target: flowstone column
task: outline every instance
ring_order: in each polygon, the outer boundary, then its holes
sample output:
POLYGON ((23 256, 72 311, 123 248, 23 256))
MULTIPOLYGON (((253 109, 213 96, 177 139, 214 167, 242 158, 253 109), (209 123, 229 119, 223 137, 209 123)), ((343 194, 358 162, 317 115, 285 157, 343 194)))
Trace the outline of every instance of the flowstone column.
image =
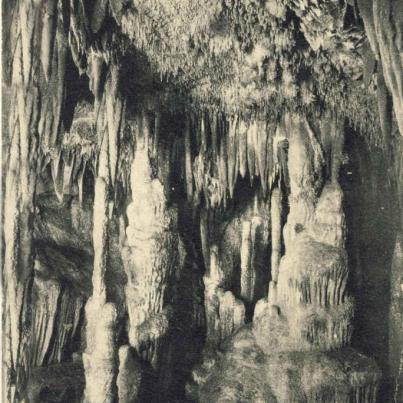
POLYGON ((108 238, 109 216, 109 185, 107 133, 104 133, 99 159, 98 175, 95 181, 93 224, 94 264, 92 281, 93 285, 93 293, 86 305, 85 311, 87 323, 86 328, 86 351, 82 354, 86 380, 85 401, 89 403, 113 402, 116 393, 115 386, 117 367, 117 347, 115 343, 115 328, 117 316, 116 305, 107 301, 105 275, 108 265, 108 238))
POLYGON ((118 350, 116 342, 116 323, 118 314, 116 305, 108 300, 108 285, 104 277, 110 264, 109 245, 110 218, 112 214, 113 204, 110 199, 111 187, 115 180, 117 153, 119 133, 123 111, 123 102, 117 91, 119 75, 117 66, 112 66, 109 79, 106 85, 104 97, 97 124, 100 135, 100 150, 98 160, 98 170, 95 182, 95 189, 93 213, 93 235, 94 263, 92 280, 93 286, 93 293, 86 305, 86 349, 83 355, 83 361, 86 379, 85 402, 92 403, 105 403, 115 401, 117 392, 116 381, 118 362, 118 350))
POLYGON ((154 370, 158 370, 158 366, 161 356, 160 352, 170 327, 171 305, 174 296, 173 289, 174 278, 180 267, 178 248, 179 237, 177 231, 177 213, 175 207, 169 207, 163 184, 159 178, 153 175, 152 171, 148 141, 149 133, 149 117, 143 112, 136 142, 136 148, 131 168, 131 182, 132 200, 126 211, 128 224, 122 251, 123 262, 127 276, 127 285, 125 290, 129 321, 128 335, 130 344, 142 358, 151 363, 154 370))
POLYGON ((339 349, 348 346, 351 338, 354 303, 346 288, 349 271, 345 247, 346 225, 342 205, 343 193, 337 181, 340 159, 340 140, 342 129, 335 124, 326 127, 330 132, 321 135, 330 137, 332 147, 331 180, 324 182, 325 156, 321 145, 307 120, 303 117, 289 115, 286 119, 286 130, 289 136, 288 168, 290 180, 289 212, 284 230, 285 253, 279 265, 277 282, 270 285, 269 303, 266 309, 260 308, 254 317, 253 331, 257 344, 265 353, 274 356, 270 361, 270 373, 286 374, 287 366, 295 367, 299 365, 303 368, 301 375, 302 382, 300 391, 292 385, 291 377, 287 382, 287 387, 278 383, 274 376, 268 380, 280 401, 294 401, 300 392, 307 396, 308 401, 316 401, 333 395, 337 401, 345 401, 350 398, 367 402, 375 401, 379 375, 375 365, 366 358, 351 350, 345 355, 339 349), (334 350, 342 362, 354 363, 354 370, 343 375, 343 385, 339 385, 327 377, 323 371, 329 370, 339 374, 338 361, 323 352, 334 350), (304 370, 323 354, 322 368, 314 368, 322 374, 313 382, 305 378, 304 370), (281 358, 274 355, 281 352, 293 352, 281 358), (301 353, 296 360, 293 355, 295 351, 301 353))

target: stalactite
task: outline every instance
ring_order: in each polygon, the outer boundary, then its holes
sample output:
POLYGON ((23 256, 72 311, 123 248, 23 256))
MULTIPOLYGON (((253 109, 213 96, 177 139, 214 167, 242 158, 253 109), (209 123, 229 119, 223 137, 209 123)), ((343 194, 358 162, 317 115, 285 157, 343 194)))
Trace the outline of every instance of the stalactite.
POLYGON ((248 169, 251 182, 255 176, 255 141, 257 130, 258 130, 256 121, 252 121, 249 126, 248 128, 247 135, 247 155, 248 169))
POLYGON ((379 70, 377 74, 377 92, 378 110, 380 119, 380 123, 383 136, 383 143, 386 147, 386 151, 389 152, 391 140, 392 127, 393 115, 392 113, 393 109, 393 100, 386 86, 385 80, 384 80, 382 68, 379 65, 379 70))
POLYGON ((190 122, 187 116, 185 124, 185 167, 186 185, 186 189, 187 193, 188 201, 191 201, 193 197, 193 180, 192 157, 191 153, 190 132, 190 122))
POLYGON ((64 105, 65 91, 66 64, 67 46, 66 36, 63 25, 62 10, 62 3, 51 0, 46 0, 50 7, 57 7, 49 23, 52 27, 48 27, 52 29, 51 37, 46 39, 45 44, 42 38, 41 50, 47 55, 52 58, 47 61, 42 60, 42 64, 46 64, 45 75, 47 82, 42 84, 41 99, 41 113, 39 117, 38 130, 41 141, 41 147, 45 153, 59 148, 61 141, 60 135, 63 129, 62 109, 64 105), (44 48, 51 45, 51 48, 44 48), (52 6, 51 3, 56 3, 52 6))
POLYGON ((399 56, 402 52, 403 42, 401 36, 397 33, 401 32, 402 17, 403 12, 401 2, 390 0, 385 1, 379 0, 359 0, 358 5, 361 15, 364 21, 365 29, 370 45, 375 57, 382 65, 382 70, 386 85, 393 98, 393 105, 400 133, 403 135, 403 99, 402 62, 399 56))
POLYGON ((45 281, 38 276, 35 276, 33 290, 32 294, 36 297, 34 314, 33 319, 32 332, 33 336, 31 342, 31 362, 32 366, 40 366, 44 364, 45 355, 49 348, 56 318, 57 304, 61 290, 60 284, 56 281, 45 281))
POLYGON ((212 113, 212 115, 210 118, 211 138, 212 157, 213 161, 216 161, 218 150, 218 118, 217 113, 212 113))
POLYGON ((61 165, 62 163, 62 153, 63 152, 59 151, 56 157, 52 159, 51 164, 51 171, 55 193, 60 203, 61 202, 63 201, 63 184, 59 182, 61 182, 62 176, 60 172, 62 171, 61 165))
POLYGON ((82 205, 84 198, 84 179, 86 170, 87 162, 83 157, 80 168, 78 172, 77 179, 78 189, 78 193, 80 205, 82 205))
POLYGON ((282 202, 282 197, 281 188, 280 187, 273 189, 271 196, 271 242, 272 246, 271 257, 271 269, 272 281, 277 284, 278 278, 278 273, 281 255, 281 230, 282 202))
POLYGON ((232 200, 239 170, 238 166, 239 166, 238 140, 238 116, 230 119, 229 125, 229 129, 227 135, 227 159, 228 163, 227 168, 228 185, 229 193, 232 200))
POLYGON ((119 69, 117 65, 112 64, 110 68, 110 78, 107 82, 106 87, 106 98, 105 102, 106 108, 106 115, 108 127, 109 149, 109 167, 110 173, 109 173, 112 186, 115 186, 117 164, 119 148, 119 135, 122 123, 122 119, 124 111, 124 103, 118 91, 119 81, 119 69))
POLYGON ((45 75, 46 79, 49 80, 52 61, 53 43, 54 39, 55 21, 57 17, 56 11, 57 5, 57 0, 48 0, 44 2, 43 11, 43 22, 42 31, 41 38, 42 36, 41 49, 41 57, 42 65, 45 75))
MULTIPOLYGON (((104 56, 97 54, 93 49, 88 56, 88 73, 90 81, 90 89, 94 96, 96 102, 100 102, 103 92, 102 82, 105 65, 104 56)), ((97 107, 95 107, 94 110, 97 111, 97 107)))
POLYGON ((226 206, 227 200, 228 178, 227 155, 227 140, 224 132, 221 126, 220 139, 221 137, 220 147, 219 168, 219 172, 220 184, 223 194, 222 196, 223 200, 224 206, 226 206))
POLYGON ((258 121, 258 128, 256 134, 256 140, 255 147, 256 159, 260 177, 261 186, 264 194, 266 194, 268 181, 267 180, 267 172, 266 167, 267 159, 270 157, 266 155, 268 136, 267 130, 267 126, 266 122, 258 121))
POLYGON ((386 0, 387 1, 378 0, 373 0, 373 18, 376 36, 379 46, 379 53, 382 64, 385 82, 393 98, 393 102, 396 118, 400 133, 403 135, 403 81, 402 74, 403 64, 401 56, 403 49, 402 29, 403 15, 403 7, 400 1, 386 0))
POLYGON ((74 175, 76 157, 75 153, 71 153, 71 154, 66 156, 63 158, 64 162, 63 167, 63 189, 62 193, 64 194, 68 194, 71 192, 71 188, 74 178, 73 173, 74 175))
POLYGON ((253 298, 254 284, 254 271, 252 255, 253 253, 253 244, 251 238, 251 221, 244 221, 242 224, 242 235, 241 258, 241 295, 247 302, 252 302, 253 298))
POLYGON ((204 257, 204 263, 207 270, 208 272, 210 265, 210 256, 209 233, 209 227, 208 212, 204 211, 201 211, 200 216, 200 233, 202 249, 203 259, 204 257))
POLYGON ((76 293, 76 291, 69 288, 67 288, 62 292, 57 314, 58 326, 54 328, 53 339, 53 345, 48 359, 50 363, 62 363, 66 358, 66 351, 71 345, 79 330, 78 328, 81 317, 81 314, 84 303, 83 296, 76 293))
POLYGON ((157 157, 159 142, 161 127, 161 113, 160 106, 157 101, 155 116, 154 127, 153 149, 153 157, 155 158, 157 157))
POLYGON ((239 123, 239 158, 239 171, 242 178, 245 178, 247 171, 247 160, 248 162, 247 155, 247 129, 248 131, 247 125, 245 121, 241 119, 239 123))

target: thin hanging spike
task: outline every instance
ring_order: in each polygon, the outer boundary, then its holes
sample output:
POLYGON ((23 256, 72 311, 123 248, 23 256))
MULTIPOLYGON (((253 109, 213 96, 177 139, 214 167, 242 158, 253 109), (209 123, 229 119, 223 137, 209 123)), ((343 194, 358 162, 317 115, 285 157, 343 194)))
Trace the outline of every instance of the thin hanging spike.
POLYGON ((86 159, 83 159, 82 162, 81 167, 78 173, 77 178, 79 201, 81 207, 83 204, 83 194, 84 188, 83 189, 86 167, 87 163, 86 159))
POLYGON ((197 150, 200 151, 201 147, 201 138, 199 126, 199 123, 197 115, 191 119, 191 127, 193 127, 193 132, 195 133, 196 145, 197 150))
POLYGON ((239 118, 237 115, 236 120, 234 132, 235 137, 234 138, 233 148, 235 156, 235 161, 234 174, 232 186, 232 196, 230 197, 233 197, 234 192, 239 172, 239 118))
POLYGON ((61 169, 62 156, 62 152, 60 151, 59 151, 56 157, 57 158, 52 159, 51 166, 51 174, 54 186, 54 190, 59 202, 63 202, 63 183, 60 190, 59 187, 59 173, 61 169))
POLYGON ((70 153, 63 158, 64 163, 63 174, 63 194, 70 194, 71 190, 72 181, 73 177, 73 173, 75 161, 75 153, 73 152, 74 153, 70 153))
POLYGON ((265 121, 259 121, 258 140, 258 148, 256 149, 257 155, 257 159, 259 167, 261 186, 262 186, 263 194, 266 195, 267 191, 267 179, 266 162, 267 156, 266 158, 267 142, 267 125, 265 121))
POLYGON ((211 130, 211 138, 212 144, 211 142, 213 161, 214 161, 217 154, 217 115, 214 111, 212 114, 211 122, 210 120, 211 130))
POLYGON ((272 187, 272 186, 274 179, 274 174, 273 153, 273 138, 275 131, 275 126, 271 125, 269 128, 268 137, 266 145, 267 146, 266 157, 267 173, 268 187, 269 191, 272 187))
POLYGON ((233 124, 232 119, 230 119, 228 132, 226 133, 227 141, 227 183, 230 195, 231 199, 232 197, 231 190, 232 188, 233 178, 234 172, 233 174, 235 163, 235 156, 233 152, 233 137, 234 139, 233 130, 233 124))
POLYGON ((255 121, 252 121, 248 128, 247 133, 247 162, 249 174, 251 182, 252 183, 255 176, 255 154, 254 141, 255 133, 254 133, 257 129, 255 121))
POLYGON ((101 83, 102 83, 102 77, 103 71, 105 64, 103 57, 99 55, 93 50, 89 58, 90 64, 89 62, 90 78, 90 89, 94 96, 98 101, 102 98, 103 90, 101 83))
POLYGON ((204 151, 206 150, 207 146, 207 140, 205 122, 205 115, 203 112, 200 121, 200 137, 201 143, 200 148, 204 151))
POLYGON ((209 228, 208 211, 204 210, 203 209, 200 215, 200 232, 202 248, 202 252, 206 270, 208 274, 210 270, 210 255, 209 232, 209 228))
POLYGON ((228 138, 227 147, 228 169, 228 185, 231 199, 233 197, 233 193, 238 172, 238 162, 239 164, 238 155, 237 127, 238 118, 237 116, 230 119, 229 123, 228 138))
POLYGON ((224 130, 223 125, 221 125, 220 130, 220 137, 221 141, 220 148, 220 176, 221 188, 223 193, 222 196, 225 204, 226 202, 226 194, 228 186, 227 171, 227 155, 226 138, 224 130))
POLYGON ((39 8, 35 6, 33 2, 21 1, 20 4, 20 12, 19 14, 20 18, 22 53, 23 79, 24 84, 28 84, 30 80, 33 65, 32 61, 33 59, 32 55, 33 49, 32 45, 35 32, 35 25, 30 21, 34 21, 37 19, 31 15, 38 12, 39 12, 39 8))
POLYGON ((238 138, 239 146, 239 171, 242 178, 245 178, 247 170, 247 126, 244 120, 242 119, 239 123, 239 140, 238 138))
POLYGON ((282 205, 282 199, 281 188, 277 186, 273 191, 271 195, 271 204, 270 208, 271 214, 271 232, 272 246, 271 261, 272 279, 276 284, 278 280, 280 257, 281 259, 281 227, 282 205))
POLYGON ((253 139, 252 137, 254 151, 255 159, 255 176, 259 176, 260 174, 259 167, 260 169, 259 163, 259 159, 258 161, 259 155, 259 129, 260 129, 258 121, 256 121, 256 124, 255 129, 252 133, 253 135, 253 139))
POLYGON ((57 13, 55 13, 57 2, 57 0, 46 0, 43 5, 43 21, 41 37, 41 61, 46 81, 49 81, 54 45, 54 41, 55 37, 54 33, 57 17, 57 13))
MULTIPOLYGON (((109 155, 109 162, 110 176, 112 187, 115 183, 117 166, 119 143, 119 136, 123 113, 123 102, 120 96, 118 88, 119 82, 119 70, 117 65, 111 65, 111 73, 106 88, 106 114, 108 123, 109 155)), ((149 121, 147 120, 147 126, 149 129, 149 121)))
MULTIPOLYGON (((153 151, 153 157, 156 158, 158 157, 158 148, 160 135, 161 125, 161 112, 158 105, 157 105, 155 114, 154 127, 153 151)), ((189 130, 190 132, 190 127, 189 130)))
POLYGON ((380 122, 381 130, 383 137, 383 143, 386 148, 387 156, 390 152, 390 146, 389 148, 392 127, 391 127, 393 111, 393 100, 386 86, 383 71, 381 65, 377 74, 377 96, 378 110, 380 118, 380 122))
POLYGON ((185 165, 186 187, 187 195, 189 203, 193 197, 193 177, 192 160, 191 151, 190 128, 190 121, 188 116, 186 116, 185 127, 185 165))

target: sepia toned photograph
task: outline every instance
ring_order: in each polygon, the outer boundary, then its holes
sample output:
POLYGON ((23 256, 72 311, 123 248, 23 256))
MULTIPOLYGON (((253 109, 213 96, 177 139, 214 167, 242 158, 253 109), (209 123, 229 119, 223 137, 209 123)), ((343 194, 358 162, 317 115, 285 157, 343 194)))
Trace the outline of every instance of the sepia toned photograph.
POLYGON ((1 319, 1 403, 403 403, 403 0, 3 0, 1 19, 1 319))

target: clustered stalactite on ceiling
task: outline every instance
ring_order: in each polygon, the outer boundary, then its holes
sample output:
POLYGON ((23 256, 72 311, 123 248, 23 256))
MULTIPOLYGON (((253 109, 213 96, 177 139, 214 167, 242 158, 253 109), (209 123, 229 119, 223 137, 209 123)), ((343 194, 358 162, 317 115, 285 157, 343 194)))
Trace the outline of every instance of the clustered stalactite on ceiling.
MULTIPOLYGON (((189 250, 182 238, 177 208, 172 203, 171 175, 181 178, 189 207, 200 214, 200 238, 204 268, 204 293, 192 301, 198 327, 205 327, 209 350, 217 349, 250 319, 250 307, 257 303, 252 334, 262 351, 297 349, 314 350, 346 346, 350 342, 353 301, 345 292, 348 272, 343 242, 345 227, 341 206, 342 194, 337 182, 343 137, 340 122, 345 120, 361 129, 377 133, 375 110, 348 101, 339 94, 351 94, 361 83, 360 72, 365 69, 373 86, 376 71, 379 120, 384 138, 378 142, 390 149, 393 117, 403 135, 402 118, 401 46, 399 2, 357 1, 365 29, 344 30, 348 1, 342 8, 317 0, 308 7, 301 1, 268 0, 259 6, 252 1, 183 2, 176 18, 177 8, 162 1, 141 1, 126 7, 119 1, 45 1, 18 0, 11 9, 8 76, 11 84, 9 135, 10 148, 5 177, 4 240, 4 282, 6 294, 6 324, 7 400, 20 401, 30 393, 29 379, 32 368, 63 361, 79 330, 84 303, 86 321, 83 360, 86 383, 84 395, 89 402, 138 399, 145 373, 139 361, 149 362, 163 391, 169 389, 175 329, 173 323, 179 305, 177 291, 189 250), (93 254, 92 280, 78 292, 48 278, 52 253, 36 246, 38 236, 47 232, 35 215, 42 183, 38 178, 47 176, 61 205, 71 194, 78 194, 78 210, 84 207, 88 172, 94 176, 93 210, 79 222, 92 221, 93 240, 87 255, 93 254), (88 75, 89 98, 71 110, 72 91, 67 82, 88 75), (124 65, 140 53, 145 53, 152 74, 129 77, 124 65), (240 216, 229 219, 227 213, 236 209, 237 189, 246 185, 255 195, 240 216), (325 274, 302 260, 299 274, 289 269, 304 253, 320 262, 323 255, 330 256, 325 274), (120 275, 127 278, 125 288, 110 283, 117 244, 122 250, 120 275), (183 117, 174 140, 161 130, 169 115, 183 117), (271 244, 271 277, 264 271, 265 251, 271 244), (334 126, 311 129, 311 120, 331 121, 334 126), (335 73, 340 80, 335 86, 327 86, 323 78, 335 73), (291 200, 283 238, 284 199, 291 200), (148 83, 158 82, 159 91, 149 93, 148 83), (273 333, 275 346, 267 346, 267 333, 273 333), (119 345, 115 341, 125 332, 128 341, 119 345), (302 72, 315 79, 297 81, 302 72), (119 328, 127 311, 127 330, 119 328), (189 22, 196 11, 197 17, 189 30, 189 22), (363 51, 368 40, 372 53, 363 51), (329 119, 328 108, 337 112, 329 119), (32 298, 36 308, 28 308, 32 298), (330 183, 320 183, 325 176, 330 183)), ((372 378, 350 381, 359 401, 372 401, 379 381, 378 371, 366 363, 372 378)), ((208 393, 209 378, 196 372, 196 394, 208 393)), ((60 253, 52 259, 55 265, 63 259, 60 253)))

